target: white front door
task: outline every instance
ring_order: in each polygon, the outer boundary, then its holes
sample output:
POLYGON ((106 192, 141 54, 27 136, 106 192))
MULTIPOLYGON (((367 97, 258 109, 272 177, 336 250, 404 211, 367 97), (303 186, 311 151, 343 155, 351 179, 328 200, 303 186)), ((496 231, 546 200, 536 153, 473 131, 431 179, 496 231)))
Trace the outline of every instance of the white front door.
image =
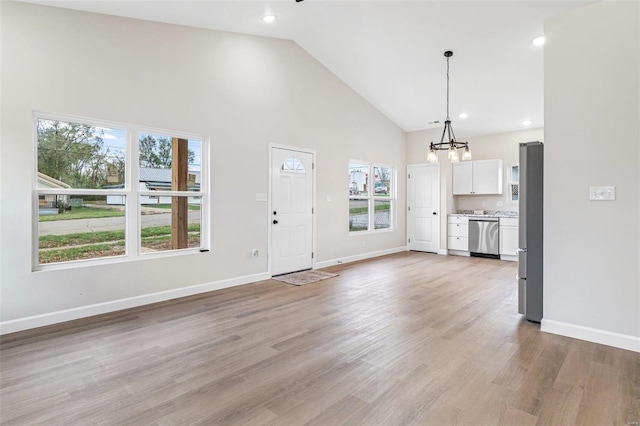
POLYGON ((276 275, 313 268, 312 254, 313 242, 312 238, 313 214, 313 154, 308 152, 271 147, 271 212, 269 225, 271 229, 271 249, 270 253, 271 275, 276 275))
POLYGON ((439 164, 427 164, 423 165, 408 165, 408 191, 407 234, 409 250, 432 252, 437 253, 440 247, 440 216, 439 207, 440 189, 439 164))

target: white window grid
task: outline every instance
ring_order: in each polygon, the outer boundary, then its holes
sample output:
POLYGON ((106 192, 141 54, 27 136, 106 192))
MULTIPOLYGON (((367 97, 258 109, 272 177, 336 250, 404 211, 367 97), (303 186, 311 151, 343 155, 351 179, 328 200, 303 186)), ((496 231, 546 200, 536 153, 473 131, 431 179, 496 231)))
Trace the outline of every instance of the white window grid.
POLYGON ((210 246, 210 227, 209 164, 210 142, 208 138, 196 134, 150 127, 63 114, 54 114, 42 112, 33 112, 33 128, 34 158, 32 182, 32 271, 63 269, 79 266, 87 266, 162 257, 166 257, 208 251, 210 246), (37 150, 38 141, 37 126, 40 119, 61 121, 100 127, 121 129, 125 131, 125 182, 123 189, 88 189, 38 188, 38 167, 37 150), (46 264, 39 264, 39 242, 38 217, 39 195, 69 195, 123 196, 125 200, 125 255, 91 259, 84 259, 46 264), (164 191, 160 194, 156 191, 143 191, 138 188, 139 166, 139 149, 138 140, 141 133, 161 135, 201 141, 201 179, 199 191, 164 191), (139 200, 141 196, 159 196, 200 197, 200 247, 145 253, 141 252, 141 209, 139 200))
POLYGON ((396 208, 397 188, 397 170, 393 165, 386 163, 373 162, 361 160, 351 159, 349 162, 349 173, 351 164, 367 165, 368 169, 368 174, 370 181, 367 186, 367 194, 349 194, 349 200, 367 200, 368 210, 368 225, 366 231, 350 231, 349 235, 360 235, 368 233, 376 233, 393 231, 396 226, 396 216, 395 212, 396 208), (375 184, 374 169, 379 167, 387 168, 391 170, 391 179, 390 196, 375 196, 375 184), (375 201, 390 201, 390 210, 389 227, 376 229, 375 226, 375 201))

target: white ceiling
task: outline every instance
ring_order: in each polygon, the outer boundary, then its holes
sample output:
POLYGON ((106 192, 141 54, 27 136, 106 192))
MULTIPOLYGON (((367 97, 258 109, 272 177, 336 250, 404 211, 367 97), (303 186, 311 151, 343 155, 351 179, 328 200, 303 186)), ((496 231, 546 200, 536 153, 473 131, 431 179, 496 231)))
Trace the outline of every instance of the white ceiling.
POLYGON ((428 123, 438 119, 442 123, 446 115, 446 61, 442 52, 452 50, 454 54, 450 61, 452 123, 458 137, 495 133, 523 129, 522 121, 529 118, 533 123, 531 127, 543 127, 543 48, 533 46, 530 40, 543 33, 544 19, 587 5, 595 1, 526 1, 514 0, 492 1, 352 1, 306 0, 297 4, 294 0, 278 1, 185 1, 81 0, 45 1, 33 0, 37 3, 142 19, 293 40, 405 131, 410 131, 443 126, 428 123), (260 18, 266 14, 277 15, 275 23, 265 24, 260 18), (458 119, 459 112, 468 112, 467 120, 458 119))

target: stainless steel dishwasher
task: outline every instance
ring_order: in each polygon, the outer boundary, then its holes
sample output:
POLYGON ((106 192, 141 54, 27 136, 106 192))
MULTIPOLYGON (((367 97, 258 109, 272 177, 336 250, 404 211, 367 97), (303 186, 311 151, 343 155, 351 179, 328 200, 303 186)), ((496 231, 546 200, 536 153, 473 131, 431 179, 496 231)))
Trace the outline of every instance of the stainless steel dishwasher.
POLYGON ((499 259, 499 218, 493 217, 469 217, 469 250, 471 256, 494 258, 499 259))

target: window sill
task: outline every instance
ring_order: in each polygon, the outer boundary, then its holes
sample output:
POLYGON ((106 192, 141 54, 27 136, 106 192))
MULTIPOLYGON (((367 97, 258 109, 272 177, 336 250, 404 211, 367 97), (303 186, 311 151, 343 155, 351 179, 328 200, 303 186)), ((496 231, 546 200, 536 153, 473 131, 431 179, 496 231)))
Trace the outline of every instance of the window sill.
POLYGON ((351 231, 349 232, 349 236, 368 235, 375 234, 393 232, 397 230, 394 228, 383 228, 385 229, 381 229, 362 231, 351 231))
POLYGON ((86 259, 46 264, 40 264, 32 268, 33 273, 52 271, 73 269, 77 268, 90 267, 105 265, 120 264, 132 262, 179 256, 198 254, 202 252, 209 252, 209 249, 199 248, 190 248, 171 251, 150 253, 143 253, 137 256, 131 256, 125 255, 108 257, 97 259, 86 259))

